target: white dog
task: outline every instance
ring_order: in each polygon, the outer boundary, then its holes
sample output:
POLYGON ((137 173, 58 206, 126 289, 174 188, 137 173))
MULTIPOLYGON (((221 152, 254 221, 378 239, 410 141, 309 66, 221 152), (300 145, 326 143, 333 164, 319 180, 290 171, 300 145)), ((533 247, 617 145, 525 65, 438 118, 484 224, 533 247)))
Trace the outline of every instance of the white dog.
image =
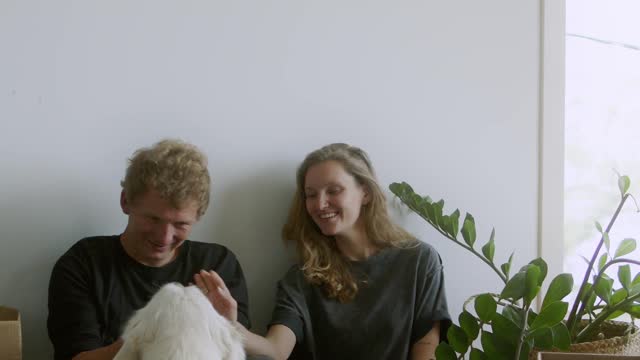
POLYGON ((195 286, 184 287, 176 282, 165 285, 156 293, 145 307, 137 311, 128 322, 122 336, 124 344, 113 360, 245 360, 245 353, 243 347, 242 335, 229 321, 217 313, 209 301, 199 288, 195 286))

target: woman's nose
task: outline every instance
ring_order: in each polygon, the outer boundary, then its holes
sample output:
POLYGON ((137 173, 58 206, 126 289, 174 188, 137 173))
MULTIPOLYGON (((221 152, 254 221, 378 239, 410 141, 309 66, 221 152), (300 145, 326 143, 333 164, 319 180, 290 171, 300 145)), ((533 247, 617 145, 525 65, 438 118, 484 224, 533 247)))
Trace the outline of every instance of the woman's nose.
POLYGON ((318 196, 318 203, 317 205, 319 209, 323 209, 327 207, 328 205, 328 198, 326 195, 322 194, 321 194, 319 195, 318 196))

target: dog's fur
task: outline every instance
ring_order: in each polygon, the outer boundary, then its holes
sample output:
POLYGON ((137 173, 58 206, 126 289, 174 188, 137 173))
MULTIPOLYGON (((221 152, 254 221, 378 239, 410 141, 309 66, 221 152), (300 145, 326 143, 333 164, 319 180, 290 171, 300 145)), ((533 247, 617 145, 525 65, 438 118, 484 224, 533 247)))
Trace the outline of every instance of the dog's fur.
POLYGON ((122 336, 124 344, 113 360, 244 360, 245 356, 241 333, 226 319, 218 314, 201 290, 194 285, 185 287, 176 283, 170 283, 165 285, 156 293, 145 307, 137 311, 128 322, 122 336))

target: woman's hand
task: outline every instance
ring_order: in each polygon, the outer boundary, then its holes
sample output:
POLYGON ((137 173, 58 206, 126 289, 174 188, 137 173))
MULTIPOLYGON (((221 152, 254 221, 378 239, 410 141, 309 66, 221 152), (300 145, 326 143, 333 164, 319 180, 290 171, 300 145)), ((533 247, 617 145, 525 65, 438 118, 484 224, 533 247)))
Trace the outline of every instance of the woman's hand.
POLYGON ((237 321, 237 302, 231 295, 222 278, 213 270, 209 271, 201 270, 200 273, 195 274, 194 277, 195 284, 200 288, 218 313, 230 321, 235 324, 237 321))

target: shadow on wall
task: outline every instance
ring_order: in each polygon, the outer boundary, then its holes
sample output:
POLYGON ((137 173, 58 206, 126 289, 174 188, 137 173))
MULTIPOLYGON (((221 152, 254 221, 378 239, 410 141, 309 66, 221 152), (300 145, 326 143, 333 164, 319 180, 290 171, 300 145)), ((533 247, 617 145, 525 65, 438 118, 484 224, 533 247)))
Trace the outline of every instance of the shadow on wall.
MULTIPOLYGON (((40 179, 33 179, 14 186, 5 182, 3 187, 20 190, 1 194, 0 209, 0 303, 20 310, 22 318, 23 342, 23 359, 52 359, 53 352, 46 330, 48 284, 54 262, 74 243, 85 236, 117 234, 125 228, 126 218, 120 211, 118 203, 120 188, 110 180, 103 185, 109 190, 99 191, 103 184, 89 181, 76 184, 68 183, 69 179, 47 179, 47 184, 40 183, 40 179), (54 184, 65 184, 63 187, 54 184)), ((263 332, 270 318, 274 302, 276 283, 293 262, 292 251, 285 248, 279 235, 286 218, 294 187, 294 167, 290 164, 274 163, 257 169, 226 184, 214 184, 211 207, 206 217, 207 221, 194 230, 193 240, 218 242, 227 246, 236 254, 244 270, 249 289, 251 318, 255 332, 263 332)))
POLYGON ((253 331, 264 334, 273 309, 277 282, 294 262, 294 246, 284 246, 280 233, 286 219, 295 188, 295 170, 290 164, 274 163, 267 164, 240 178, 233 179, 228 183, 213 186, 210 214, 213 222, 203 227, 212 234, 211 241, 220 243, 230 248, 236 255, 243 269, 249 290, 250 313, 253 331))
POLYGON ((66 182, 64 188, 53 184, 65 182, 48 179, 46 186, 39 183, 40 178, 24 180, 20 185, 12 188, 20 190, 3 195, 0 205, 0 263, 2 267, 0 274, 0 303, 16 308, 21 312, 23 339, 23 356, 24 360, 52 358, 53 351, 49 341, 46 328, 48 287, 51 270, 55 262, 73 243, 83 237, 95 234, 98 228, 102 232, 108 228, 108 221, 101 221, 100 211, 104 211, 104 204, 88 190, 86 184, 79 186, 66 182))

